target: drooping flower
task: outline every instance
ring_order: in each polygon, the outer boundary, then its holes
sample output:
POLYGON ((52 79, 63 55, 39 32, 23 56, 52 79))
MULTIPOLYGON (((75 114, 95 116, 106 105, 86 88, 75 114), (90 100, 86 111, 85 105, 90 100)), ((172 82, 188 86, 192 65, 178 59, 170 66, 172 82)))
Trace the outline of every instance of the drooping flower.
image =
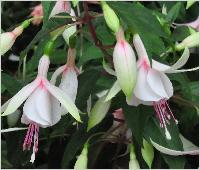
POLYGON ((52 16, 58 15, 56 14, 67 12, 65 13, 70 13, 71 7, 71 5, 69 1, 59 0, 57 1, 56 2, 56 3, 52 10, 50 15, 49 16, 50 19, 52 16))
POLYGON ((138 161, 136 157, 135 149, 133 144, 130 144, 130 158, 129 165, 129 169, 140 169, 140 166, 138 161))
POLYGON ((48 55, 43 55, 39 62, 38 70, 38 74, 35 80, 24 87, 14 96, 10 100, 7 107, 2 115, 5 116, 14 113, 19 106, 26 100, 23 109, 23 114, 21 118, 21 122, 25 124, 29 124, 28 130, 23 144, 23 150, 30 150, 33 141, 33 153, 30 162, 34 162, 35 158, 35 154, 38 150, 38 139, 39 127, 45 128, 53 125, 57 123, 61 118, 61 114, 57 112, 52 106, 51 103, 53 99, 57 99, 63 106, 65 106, 71 114, 77 121, 81 121, 79 115, 78 110, 74 104, 68 96, 64 94, 62 90, 51 84, 47 79, 47 74, 50 62, 48 55))
POLYGON ((43 16, 43 9, 42 4, 40 4, 32 8, 32 12, 31 12, 30 16, 32 16, 36 19, 32 20, 32 24, 34 25, 38 25, 42 22, 42 18, 39 18, 43 16))
POLYGON ((137 82, 134 90, 133 95, 131 100, 127 100, 128 104, 131 105, 136 106, 140 104, 149 105, 153 105, 157 116, 160 122, 160 126, 165 129, 165 134, 167 139, 171 139, 171 137, 166 124, 170 124, 169 123, 170 118, 174 118, 173 119, 177 124, 178 122, 175 118, 169 106, 167 101, 173 94, 173 87, 171 82, 167 76, 166 77, 165 73, 173 73, 196 70, 197 68, 185 70, 176 70, 178 69, 184 65, 187 61, 189 57, 189 51, 186 47, 182 56, 174 65, 170 66, 160 63, 154 60, 152 60, 152 67, 151 67, 146 50, 139 35, 137 33, 135 36, 134 34, 133 42, 137 52, 139 58, 137 63, 138 73, 137 82))
POLYGON ((0 35, 0 54, 2 55, 6 53, 13 45, 17 37, 22 34, 22 33, 24 29, 22 25, 21 25, 17 27, 12 31, 10 32, 5 32, 0 35))
POLYGON ((137 72, 135 55, 133 50, 129 43, 125 40, 124 35, 122 28, 120 28, 116 35, 117 42, 114 49, 113 56, 114 67, 115 69, 118 82, 122 90, 129 99, 131 95, 135 86, 137 72))
MULTIPOLYGON (((77 94, 78 82, 77 75, 79 74, 79 70, 78 69, 75 65, 75 49, 68 48, 68 56, 67 63, 64 65, 60 67, 54 72, 50 81, 53 85, 56 83, 56 80, 59 75, 62 74, 62 77, 61 82, 59 86, 60 89, 70 98, 73 103, 75 103, 76 96, 77 94)), ((62 115, 64 115, 68 113, 68 111, 65 107, 61 106, 57 106, 59 103, 54 102, 55 106, 53 107, 56 107, 62 115)))
POLYGON ((198 18, 194 21, 187 23, 180 24, 178 23, 173 23, 173 25, 178 26, 186 26, 191 27, 197 30, 198 32, 199 30, 199 21, 200 23, 199 19, 199 15, 198 18))

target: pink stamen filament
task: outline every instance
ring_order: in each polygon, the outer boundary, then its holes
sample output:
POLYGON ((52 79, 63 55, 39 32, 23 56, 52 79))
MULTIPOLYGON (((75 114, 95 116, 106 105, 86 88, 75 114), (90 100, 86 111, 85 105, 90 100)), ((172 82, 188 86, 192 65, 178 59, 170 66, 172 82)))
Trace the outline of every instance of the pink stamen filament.
POLYGON ((171 137, 167 128, 166 123, 169 124, 170 124, 169 120, 171 119, 171 115, 172 116, 176 124, 178 122, 175 118, 166 100, 164 99, 163 99, 158 102, 153 102, 153 104, 155 111, 160 123, 160 127, 165 129, 165 134, 167 139, 171 139, 171 137))
POLYGON ((30 150, 32 142, 32 140, 34 144, 33 146, 33 150, 35 154, 38 150, 38 139, 39 129, 39 125, 35 123, 30 123, 28 129, 23 145, 23 150, 30 150), (33 138, 34 135, 34 140, 33 138))

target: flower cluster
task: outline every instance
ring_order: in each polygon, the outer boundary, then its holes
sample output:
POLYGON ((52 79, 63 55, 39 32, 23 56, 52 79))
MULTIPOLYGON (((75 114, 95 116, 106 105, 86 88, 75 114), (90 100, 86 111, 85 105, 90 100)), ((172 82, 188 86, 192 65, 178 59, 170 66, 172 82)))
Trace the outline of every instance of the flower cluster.
MULTIPOLYGON (((198 45, 197 37, 199 32, 192 33, 192 37, 187 38, 175 48, 179 50, 185 50, 177 62, 171 66, 159 62, 153 59, 150 61, 149 57, 142 40, 138 33, 133 34, 133 40, 134 50, 125 37, 124 31, 114 11, 104 2, 101 2, 102 8, 107 24, 116 36, 116 43, 113 52, 113 62, 115 71, 104 65, 105 70, 118 78, 112 88, 97 101, 88 115, 88 131, 102 121, 109 109, 111 104, 109 100, 117 94, 121 90, 125 94, 127 104, 133 106, 137 106, 141 104, 153 107, 161 128, 164 129, 166 139, 171 140, 171 136, 168 128, 171 118, 177 125, 178 123, 169 105, 168 100, 172 97, 174 92, 173 85, 167 74, 197 70, 198 68, 180 70, 181 67, 185 65, 189 57, 189 48, 194 47, 198 45)), ((23 144, 23 150, 30 150, 32 146, 33 153, 30 161, 33 163, 39 147, 39 131, 41 127, 44 128, 50 127, 58 123, 63 115, 70 114, 77 122, 82 122, 78 109, 75 104, 77 94, 79 69, 75 65, 76 50, 70 47, 68 49, 67 60, 66 64, 58 67, 52 75, 50 82, 47 77, 50 63, 49 55, 50 47, 48 43, 43 54, 39 61, 37 75, 34 80, 21 89, 17 94, 7 101, 4 107, 2 116, 7 116, 16 112, 19 107, 24 103, 23 108, 23 113, 21 119, 21 123, 26 124, 28 127, 23 144), (61 76, 60 82, 56 80, 61 76)), ((39 25, 42 21, 43 10, 41 4, 34 8, 31 14, 35 19, 29 20, 16 28, 12 31, 1 34, 0 41, 0 45, 1 55, 5 54, 12 46, 17 38, 30 23, 31 20, 34 25, 39 25)), ((113 112, 114 119, 112 127, 110 129, 111 132, 107 139, 114 143, 117 136, 122 136, 126 144, 132 142, 132 133, 125 122, 125 118, 121 107, 113 112)), ((68 1, 57 1, 49 16, 49 19, 60 13, 65 12, 72 16, 72 20, 75 21, 75 13, 68 1)), ((87 168, 88 143, 86 143, 81 154, 78 159, 75 166, 77 168, 82 167, 87 168)), ((152 141, 154 146, 165 153, 176 154, 197 154, 197 149, 191 152, 186 152, 170 150, 159 145, 152 141)), ((69 47, 69 38, 77 31, 76 25, 71 26, 73 27, 68 28, 61 33, 69 47)), ((130 148, 130 166, 134 169, 139 167, 133 145, 130 148)), ((197 20, 191 23, 186 23, 185 25, 193 27, 197 30, 199 29, 199 22, 197 20)))

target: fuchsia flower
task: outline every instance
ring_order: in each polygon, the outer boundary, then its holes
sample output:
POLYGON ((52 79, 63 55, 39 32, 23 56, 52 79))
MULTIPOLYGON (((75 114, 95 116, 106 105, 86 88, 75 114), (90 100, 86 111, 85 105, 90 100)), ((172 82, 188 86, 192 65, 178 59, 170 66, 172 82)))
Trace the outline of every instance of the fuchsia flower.
MULTIPOLYGON (((50 82, 55 85, 57 77, 61 74, 62 74, 62 78, 59 87, 66 95, 68 95, 71 100, 72 100, 74 104, 75 102, 76 97, 77 93, 78 83, 77 75, 79 74, 79 70, 78 69, 75 65, 75 49, 73 49, 69 48, 68 53, 68 57, 67 64, 58 68, 53 74, 50 82)), ((68 113, 68 110, 62 106, 60 107, 57 105, 60 103, 57 103, 54 107, 61 110, 59 110, 62 115, 64 115, 68 113)))
POLYGON ((33 9, 30 15, 31 16, 35 17, 35 18, 32 22, 33 25, 38 25, 42 22, 42 18, 39 18, 43 16, 43 9, 42 4, 40 4, 32 8, 33 9))
POLYGON ((167 76, 166 77, 165 73, 174 73, 186 71, 192 71, 190 70, 176 70, 179 68, 183 66, 187 61, 189 57, 189 51, 186 47, 182 56, 174 65, 170 66, 165 65, 154 60, 152 60, 152 68, 151 66, 148 57, 147 53, 140 37, 137 33, 135 36, 134 34, 133 42, 137 52, 139 58, 137 63, 138 73, 136 85, 134 90, 133 95, 131 100, 128 100, 128 104, 131 105, 136 106, 140 104, 149 105, 153 105, 157 116, 160 122, 160 126, 165 129, 165 134, 167 139, 171 139, 170 133, 167 129, 167 127, 166 123, 170 124, 169 123, 170 118, 172 117, 177 124, 178 122, 175 118, 169 106, 167 101, 173 94, 173 87, 171 82, 167 76))
POLYGON ((51 12, 51 15, 50 13, 49 18, 51 18, 53 16, 58 15, 56 14, 67 12, 65 13, 70 13, 71 9, 71 6, 69 1, 58 0, 55 5, 51 12))
POLYGON ((52 105, 52 101, 58 100, 70 113, 77 121, 81 121, 79 115, 78 110, 74 104, 68 96, 61 90, 55 86, 49 83, 47 79, 47 74, 50 62, 48 57, 49 56, 45 55, 40 58, 38 69, 38 74, 35 80, 20 90, 16 95, 11 98, 5 111, 2 115, 3 116, 9 115, 16 111, 16 110, 26 99, 23 109, 23 114, 21 120, 21 122, 25 124, 29 124, 28 130, 24 142, 23 146, 23 150, 30 149, 33 141, 33 153, 31 157, 31 162, 34 162, 35 158, 35 154, 38 150, 38 139, 39 127, 45 128, 53 125, 57 123, 60 119, 61 115, 52 105))
POLYGON ((6 53, 13 45, 17 37, 22 34, 23 30, 24 30, 23 26, 19 26, 17 27, 11 32, 5 32, 0 35, 0 54, 2 55, 6 53))

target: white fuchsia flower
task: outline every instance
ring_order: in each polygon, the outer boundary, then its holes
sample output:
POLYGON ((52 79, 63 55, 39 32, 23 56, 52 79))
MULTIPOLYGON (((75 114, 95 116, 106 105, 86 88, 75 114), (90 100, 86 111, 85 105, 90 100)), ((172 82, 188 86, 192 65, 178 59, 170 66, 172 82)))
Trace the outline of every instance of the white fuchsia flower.
POLYGON ((116 34, 117 43, 116 43, 113 54, 113 58, 114 66, 118 82, 122 90, 129 99, 132 94, 133 90, 135 86, 136 80, 137 71, 136 64, 136 60, 134 52, 132 48, 129 43, 125 40, 124 35, 122 28, 120 28, 118 32, 116 34))
POLYGON ((19 25, 21 26, 16 27, 13 31, 9 32, 5 32, 0 35, 0 54, 2 55, 6 53, 13 45, 17 37, 22 34, 23 30, 24 30, 23 26, 19 25))
MULTIPOLYGON (((60 89, 70 98, 73 103, 75 103, 76 96, 77 94, 78 82, 77 75, 79 74, 79 70, 78 69, 75 65, 75 49, 73 49, 69 48, 68 53, 68 59, 66 64, 58 68, 53 74, 50 82, 54 85, 56 82, 57 77, 61 74, 62 74, 62 77, 61 82, 59 86, 60 89)), ((64 107, 62 106, 60 107, 58 102, 54 102, 55 104, 54 107, 58 109, 62 116, 68 113, 68 110, 64 107)))
POLYGON ((47 79, 47 74, 50 62, 48 55, 43 55, 39 62, 38 70, 38 74, 35 80, 24 87, 14 96, 10 100, 7 107, 2 115, 5 116, 14 113, 21 104, 26 100, 24 104, 23 110, 23 114, 21 120, 21 122, 25 124, 29 124, 29 126, 24 142, 23 146, 23 150, 27 149, 30 150, 32 142, 32 139, 34 144, 33 149, 33 153, 31 157, 31 162, 34 162, 35 158, 35 154, 38 150, 38 140, 39 126, 44 128, 55 125, 61 118, 61 114, 56 111, 52 105, 52 100, 57 99, 70 113, 77 121, 81 121, 79 115, 78 110, 74 104, 68 96, 64 94, 62 90, 51 84, 47 79))
POLYGON ((139 58, 137 63, 138 73, 136 85, 134 90, 133 95, 131 100, 127 100, 128 104, 131 105, 136 106, 140 104, 149 105, 153 105, 157 116, 160 122, 160 126, 165 129, 165 134, 167 138, 167 139, 171 139, 171 137, 166 124, 167 122, 169 125, 169 119, 172 117, 177 124, 178 122, 175 118, 167 102, 168 99, 173 96, 173 87, 171 82, 165 73, 175 73, 195 70, 200 68, 187 69, 185 70, 177 70, 181 67, 186 63, 189 57, 189 52, 188 48, 185 49, 182 56, 181 57, 174 65, 170 66, 160 63, 154 60, 152 60, 152 67, 151 67, 146 50, 139 35, 137 33, 135 36, 134 34, 133 42, 139 58))
POLYGON ((71 5, 69 1, 59 0, 57 1, 56 2, 56 3, 52 10, 50 16, 49 14, 49 18, 50 18, 60 13, 70 13, 71 7, 71 5))

